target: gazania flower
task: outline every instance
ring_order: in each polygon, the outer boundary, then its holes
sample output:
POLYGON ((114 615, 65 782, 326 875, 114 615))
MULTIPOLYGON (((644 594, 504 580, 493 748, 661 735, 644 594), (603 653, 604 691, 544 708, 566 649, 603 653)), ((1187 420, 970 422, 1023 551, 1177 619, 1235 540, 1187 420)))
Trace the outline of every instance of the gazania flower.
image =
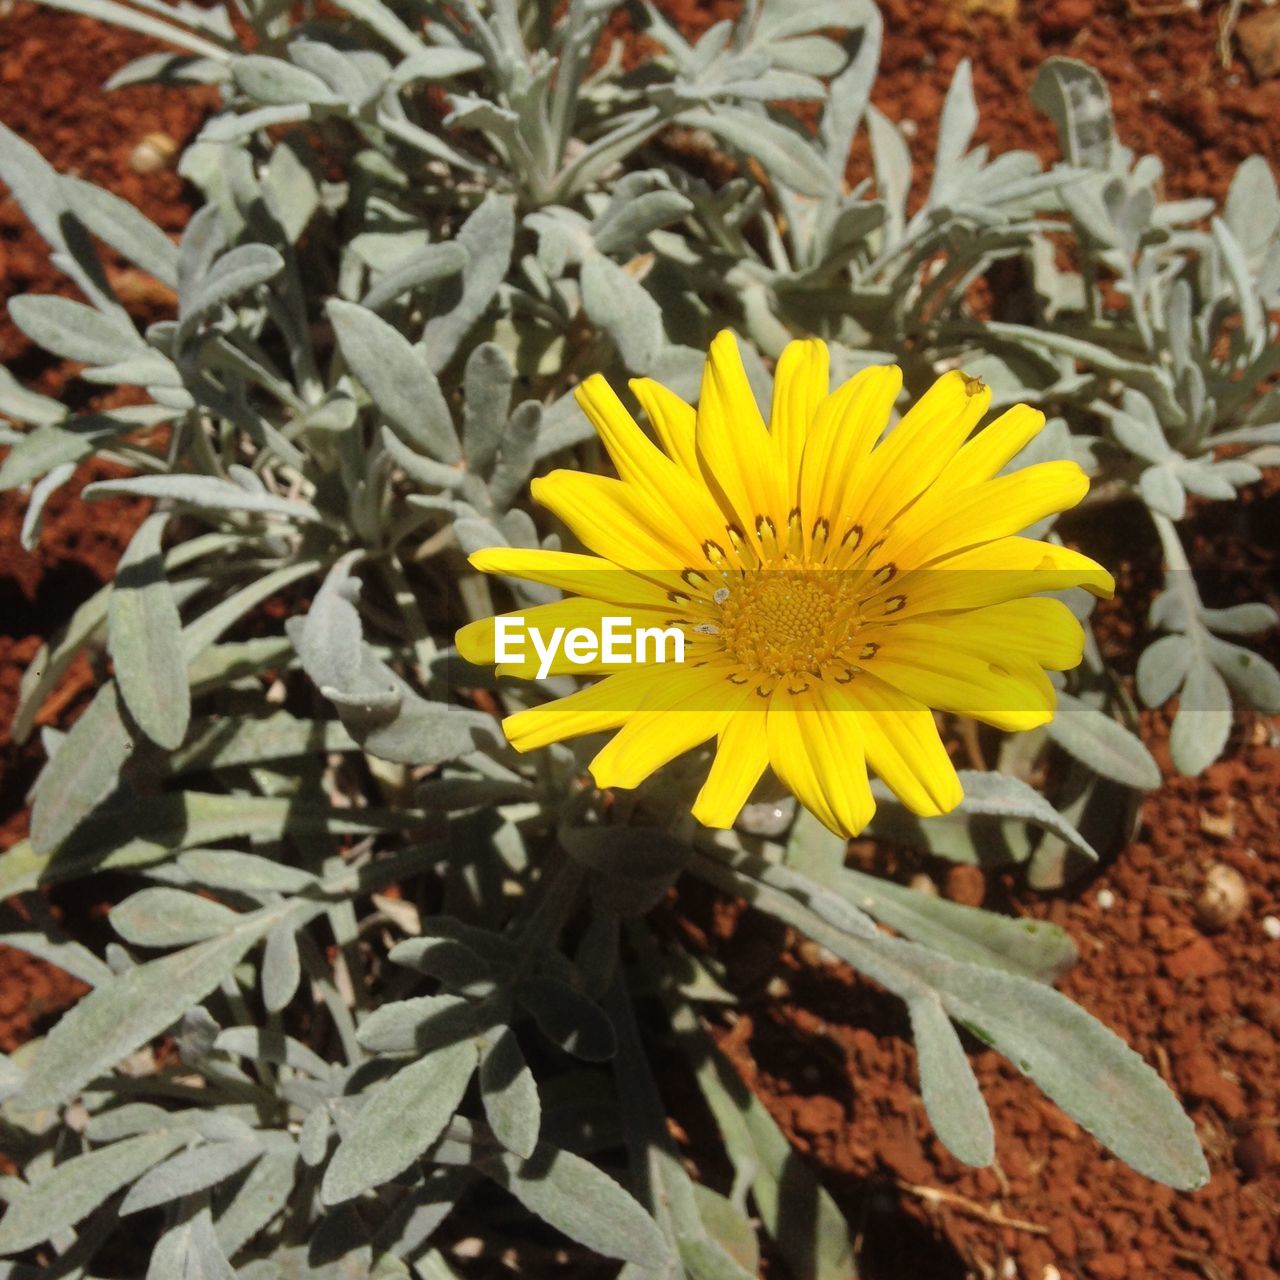
MULTIPOLYGON (((568 597, 519 614, 526 627, 598 630, 621 612, 635 627, 676 628, 685 639, 684 662, 576 662, 562 652, 548 670, 605 677, 571 695, 512 715, 503 722, 508 739, 522 752, 577 735, 618 730, 589 765, 597 786, 633 787, 680 754, 714 740, 714 759, 693 811, 708 827, 730 826, 767 767, 831 830, 848 835, 862 831, 874 813, 868 767, 917 815, 943 814, 962 800, 961 786, 937 730, 932 709, 956 713, 1008 730, 1026 730, 1051 720, 1056 695, 1044 671, 1070 669, 1082 658, 1082 628, 1064 604, 1040 593, 1077 586, 1108 596, 1114 584, 1106 570, 1076 551, 1015 535, 1030 524, 1075 505, 1087 492, 1088 479, 1075 463, 1057 460, 998 475, 1044 424, 1040 411, 1017 405, 974 435, 991 399, 988 387, 960 372, 948 372, 884 435, 903 378, 897 367, 871 367, 829 393, 827 348, 818 340, 793 341, 779 360, 768 426, 750 390, 734 336, 723 331, 712 344, 696 409, 648 378, 630 384, 658 439, 648 437, 601 376, 589 377, 576 394, 613 460, 618 479, 562 469, 533 482, 533 496, 562 520, 591 554, 495 547, 470 557, 475 568, 559 588, 568 597)), ((483 664, 495 659, 495 620, 464 626, 456 640, 463 657, 483 664)), ((532 657, 498 666, 498 674, 533 676, 540 664, 532 657)))

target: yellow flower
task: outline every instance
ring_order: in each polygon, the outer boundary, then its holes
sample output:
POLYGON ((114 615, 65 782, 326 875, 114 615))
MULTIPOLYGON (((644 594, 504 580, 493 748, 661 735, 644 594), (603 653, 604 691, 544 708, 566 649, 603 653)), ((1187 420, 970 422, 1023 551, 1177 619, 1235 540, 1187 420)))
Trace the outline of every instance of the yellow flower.
MULTIPOLYGON (((1041 412, 1019 404, 969 439, 991 402, 989 388, 957 371, 944 374, 881 440, 903 381, 898 367, 869 367, 829 394, 827 348, 818 340, 793 341, 779 359, 768 427, 749 388, 735 339, 727 330, 712 342, 696 410, 650 379, 630 383, 662 447, 646 436, 602 377, 593 375, 576 393, 614 462, 619 479, 561 469, 533 483, 533 493, 593 554, 494 547, 471 556, 475 568, 559 588, 567 598, 520 613, 527 628, 599 628, 620 613, 637 627, 677 628, 685 638, 684 662, 573 662, 561 652, 548 670, 606 677, 568 697, 518 712, 503 721, 508 740, 522 752, 578 735, 618 730, 589 765, 600 787, 634 787, 671 759, 715 738, 715 758, 692 812, 708 827, 731 826, 767 766, 829 829, 849 836, 863 830, 874 812, 867 767, 920 816, 946 813, 963 798, 959 781, 938 734, 931 708, 970 716, 1005 730, 1026 730, 1051 720, 1056 696, 1044 670, 1068 670, 1082 657, 1082 628, 1062 602, 1036 594, 1076 586, 1107 596, 1115 584, 1103 567, 1070 549, 1014 535, 1030 524, 1075 505, 1087 492, 1088 479, 1072 461, 1048 462, 997 475, 1044 425, 1041 412)), ((462 627, 457 648, 471 662, 495 661, 495 619, 462 627)), ((540 664, 533 655, 497 666, 498 674, 533 676, 540 664)))

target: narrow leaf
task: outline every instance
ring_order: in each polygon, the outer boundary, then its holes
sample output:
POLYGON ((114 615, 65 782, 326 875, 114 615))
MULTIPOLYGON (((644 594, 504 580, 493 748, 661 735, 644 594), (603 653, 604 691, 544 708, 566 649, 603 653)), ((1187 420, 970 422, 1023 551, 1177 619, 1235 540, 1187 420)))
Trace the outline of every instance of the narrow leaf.
POLYGON ((301 964, 296 934, 296 921, 283 920, 268 933, 264 950, 261 977, 263 1003, 268 1013, 277 1014, 289 1004, 297 990, 301 975, 301 964))
POLYGON ((95 1076, 108 1069, 167 1028, 212 991, 228 976, 267 926, 256 921, 189 948, 127 970, 114 981, 98 987, 64 1015, 46 1039, 16 1104, 28 1112, 55 1107, 69 1098, 95 1076))
POLYGON ((987 1166, 994 1160, 994 1133, 990 1117, 971 1066, 950 1020, 937 999, 930 997, 920 997, 907 1002, 915 1043, 922 1096, 931 1122, 940 1140, 957 1159, 972 1166, 987 1166))
POLYGON ((330 1162, 321 1187, 321 1197, 327 1205, 339 1203, 386 1182, 400 1174, 437 1139, 457 1109, 476 1067, 476 1045, 470 1038, 434 1050, 428 1056, 405 1067, 388 1081, 375 1085, 330 1162))
POLYGON ((151 887, 138 891, 111 909, 109 919, 117 934, 127 942, 144 947, 173 947, 206 940, 234 927, 239 918, 238 913, 220 903, 193 893, 167 887, 151 887))
POLYGON ((670 1253, 665 1239, 649 1214, 614 1180, 578 1155, 541 1143, 528 1161, 507 1153, 478 1162, 479 1169, 518 1199, 528 1210, 575 1241, 603 1255, 649 1267, 659 1266, 670 1253))
POLYGON ((456 239, 468 254, 468 264, 463 272, 460 294, 450 311, 432 316, 423 334, 422 345, 431 369, 438 373, 449 363, 464 339, 488 308, 507 273, 514 245, 515 227, 514 203, 509 196, 490 193, 465 222, 456 239))
POLYGON ((12 1199, 0 1227, 0 1254, 18 1253, 72 1227, 116 1192, 189 1140, 184 1131, 165 1130, 137 1135, 62 1162, 46 1173, 40 1181, 19 1191, 12 1199))
POLYGON ((375 405, 406 442, 449 464, 456 462, 462 457, 450 413, 430 365, 397 329, 363 306, 333 298, 326 308, 344 359, 369 393, 375 405))
POLYGON ((194 1194, 214 1186, 235 1175, 262 1154, 262 1144, 255 1138, 236 1141, 207 1143, 182 1151, 153 1168, 132 1187, 119 1208, 121 1217, 194 1194))
POLYGON ((136 745, 132 731, 124 723, 116 682, 110 681, 101 687, 61 744, 54 758, 43 768, 34 789, 30 840, 36 851, 43 853, 53 852, 91 811, 118 786, 120 771, 136 745))
POLYGON ((180 746, 186 735, 190 714, 190 694, 178 607, 165 572, 161 538, 169 517, 164 513, 151 516, 138 528, 120 560, 108 606, 109 644, 119 691, 136 724, 156 744, 171 750, 180 746))
POLYGON ((62 357, 92 365, 108 365, 148 351, 146 344, 131 324, 117 316, 109 316, 89 306, 57 295, 26 294, 11 298, 8 313, 18 328, 40 346, 62 357))
POLYGON ((1147 749, 1137 737, 1109 716, 1070 694, 1058 692, 1056 716, 1047 728, 1048 736, 1063 749, 1097 773, 1138 790, 1153 790, 1161 786, 1160 768, 1147 749))
POLYGON ((201 322, 241 295, 268 282, 284 270, 284 260, 276 250, 265 244, 253 243, 241 245, 228 251, 215 261, 206 273, 182 290, 178 329, 175 336, 176 345, 181 349, 201 322))
POLYGON ((471 470, 485 472, 495 456, 507 422, 515 373, 503 350, 494 343, 483 343, 476 347, 467 360, 464 375, 464 408, 463 445, 471 470))
POLYGON ((480 1061, 479 1083, 486 1117, 498 1140, 513 1154, 526 1159, 532 1156, 537 1143, 540 1125, 541 1107, 537 1086, 514 1033, 508 1026, 492 1030, 480 1061))
POLYGON ((171 500, 183 505, 210 512, 239 512, 279 516, 305 522, 321 520, 320 514, 311 504, 266 493, 253 493, 232 482, 211 476, 179 474, 132 477, 98 482, 85 487, 84 496, 89 499, 99 496, 119 494, 171 500))
POLYGON ((1232 706, 1228 687, 1219 672, 1205 656, 1197 654, 1190 666, 1180 694, 1179 704, 1170 732, 1170 752, 1175 766, 1183 775, 1196 776, 1218 758, 1225 747, 1233 721, 1232 706))

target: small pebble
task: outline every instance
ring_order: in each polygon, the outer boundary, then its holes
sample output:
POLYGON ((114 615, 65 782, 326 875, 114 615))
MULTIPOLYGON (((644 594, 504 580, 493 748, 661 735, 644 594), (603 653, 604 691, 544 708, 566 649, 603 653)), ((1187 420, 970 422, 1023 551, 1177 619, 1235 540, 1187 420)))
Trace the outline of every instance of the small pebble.
POLYGON ((1275 940, 1280 940, 1280 918, 1269 915, 1264 918, 1262 922, 1262 931, 1268 939, 1275 940))
POLYGON ((1270 1171, 1280 1166, 1280 1137, 1273 1128, 1254 1128, 1240 1136, 1234 1145, 1233 1154, 1237 1166, 1249 1180, 1266 1176, 1270 1171))
POLYGON ((966 906, 976 907, 981 905, 985 895, 985 880, 982 872, 978 867, 969 865, 956 865, 947 870, 944 885, 944 896, 950 900, 966 906))
POLYGON ((1206 931, 1215 931, 1225 928, 1239 918, 1248 905, 1248 888, 1242 875, 1234 868, 1223 863, 1216 863, 1208 868, 1203 887, 1195 902, 1196 921, 1206 931))
POLYGON ((166 133, 152 132, 144 136, 134 147, 129 158, 129 166, 135 172, 141 174, 149 174, 168 168, 178 151, 178 143, 166 133))
POLYGON ((1109 911, 1114 907, 1116 899, 1114 894, 1110 889, 1104 888, 1099 890, 1096 896, 1096 903, 1098 908, 1103 911, 1109 911))
POLYGON ((737 829, 752 835, 775 838, 785 833, 793 821, 795 814, 795 801, 790 797, 748 803, 742 810, 736 824, 737 829))

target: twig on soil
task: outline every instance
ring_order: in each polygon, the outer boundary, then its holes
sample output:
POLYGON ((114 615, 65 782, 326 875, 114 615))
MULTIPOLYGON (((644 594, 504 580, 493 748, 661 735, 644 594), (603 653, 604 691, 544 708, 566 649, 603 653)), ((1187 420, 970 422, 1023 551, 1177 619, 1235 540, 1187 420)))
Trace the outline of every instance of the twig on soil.
POLYGON ((1210 1258, 1203 1254, 1188 1250, 1180 1249, 1174 1249, 1171 1254, 1175 1259, 1189 1264, 1200 1270, 1206 1280, 1227 1280, 1226 1275, 1210 1258))
POLYGON ((1135 0, 1130 0, 1127 6, 1129 15, 1140 18, 1173 16, 1187 12, 1189 5, 1182 0, 1175 0, 1171 3, 1143 4, 1136 3, 1135 0))
POLYGON ((985 772, 988 768, 980 741, 977 723, 967 718, 960 721, 960 734, 971 768, 985 772))
POLYGON ((1217 48, 1223 70, 1229 70, 1232 61, 1231 38, 1240 16, 1243 0, 1230 0, 1229 6, 1219 15, 1217 48))
POLYGON ((937 1188, 913 1184, 900 1180, 895 1180, 898 1188, 927 1202, 946 1204, 998 1226, 1011 1228, 1038 1235, 1048 1235, 1048 1227, 1024 1220, 1010 1217, 994 1206, 989 1208, 956 1193, 937 1188))

